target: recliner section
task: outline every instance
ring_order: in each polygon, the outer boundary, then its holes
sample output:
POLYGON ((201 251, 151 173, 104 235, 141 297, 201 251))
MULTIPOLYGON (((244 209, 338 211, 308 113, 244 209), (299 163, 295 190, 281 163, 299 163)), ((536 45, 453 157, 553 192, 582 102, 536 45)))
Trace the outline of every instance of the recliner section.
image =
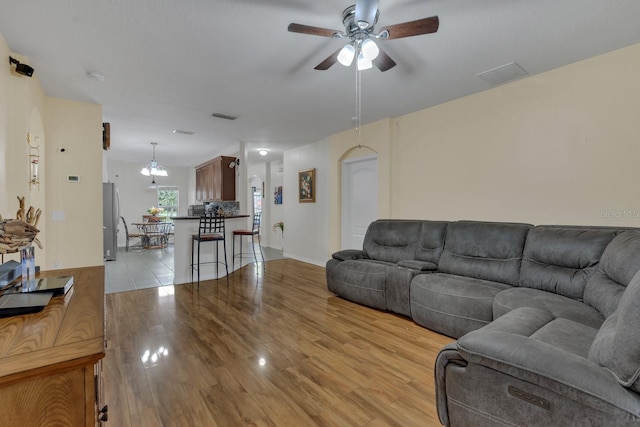
POLYGON ((355 302, 382 310, 387 310, 410 317, 410 282, 416 275, 427 273, 436 269, 443 247, 447 222, 408 220, 380 220, 372 223, 366 232, 362 250, 346 250, 335 253, 327 263, 326 270, 328 289, 338 295, 355 302))
POLYGON ((416 323, 448 336, 457 337, 487 324, 493 320, 493 300, 499 292, 517 285, 519 280, 520 266, 527 233, 532 226, 528 224, 494 223, 488 222, 461 221, 451 223, 447 225, 445 244, 436 274, 417 276, 411 283, 411 302, 412 318, 416 323))

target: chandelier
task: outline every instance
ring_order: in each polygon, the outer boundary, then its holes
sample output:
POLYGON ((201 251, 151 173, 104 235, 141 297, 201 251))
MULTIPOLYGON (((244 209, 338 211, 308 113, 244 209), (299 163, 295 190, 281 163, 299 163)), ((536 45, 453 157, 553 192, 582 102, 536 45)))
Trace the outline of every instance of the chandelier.
POLYGON ((158 164, 155 158, 155 148, 158 142, 150 142, 153 147, 153 156, 152 161, 143 168, 140 172, 142 175, 149 176, 162 176, 166 177, 168 174, 164 167, 158 164))

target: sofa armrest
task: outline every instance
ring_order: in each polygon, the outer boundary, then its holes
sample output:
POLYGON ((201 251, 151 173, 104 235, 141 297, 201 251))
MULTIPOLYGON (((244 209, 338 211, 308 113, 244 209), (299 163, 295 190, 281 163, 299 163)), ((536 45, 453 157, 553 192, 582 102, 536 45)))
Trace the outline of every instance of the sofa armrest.
POLYGON ((400 267, 406 268, 420 272, 431 272, 437 270, 437 265, 433 263, 425 261, 415 260, 403 260, 396 263, 400 267))
POLYGON ((362 259, 368 259, 366 254, 363 250, 351 249, 347 249, 336 252, 332 254, 332 258, 342 261, 362 259))
POLYGON ((631 413, 638 414, 640 406, 640 395, 620 386, 608 371, 586 358, 529 337, 533 331, 547 323, 544 317, 553 317, 550 313, 527 307, 514 310, 481 329, 469 333, 457 340, 457 350, 467 362, 481 365, 513 377, 535 384, 562 395, 569 396, 590 406, 598 406, 597 401, 602 401, 631 413))
POLYGON ((468 362, 461 356, 457 349, 457 342, 451 342, 441 349, 437 357, 434 368, 435 392, 437 411, 439 419, 442 425, 448 427, 450 424, 449 420, 448 407, 446 388, 446 370, 448 365, 452 364, 460 366, 466 366, 468 362))

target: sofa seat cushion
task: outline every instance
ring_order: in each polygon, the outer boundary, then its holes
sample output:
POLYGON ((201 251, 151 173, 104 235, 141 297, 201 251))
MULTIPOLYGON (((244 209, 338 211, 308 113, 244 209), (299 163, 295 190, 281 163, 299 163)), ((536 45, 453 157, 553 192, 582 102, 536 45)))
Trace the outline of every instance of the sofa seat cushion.
POLYGON ((501 291, 511 287, 507 284, 449 274, 435 273, 419 275, 412 280, 410 289, 411 315, 415 322, 434 331, 456 338, 485 325, 493 320, 493 298, 501 291))
POLYGON ((512 310, 521 307, 529 307, 547 311, 557 318, 567 319, 594 328, 598 329, 604 321, 603 316, 596 310, 588 305, 570 298, 544 291, 527 288, 512 288, 499 292, 493 300, 493 314, 494 318, 500 317, 512 310))
POLYGON ((387 269, 391 267, 395 268, 395 264, 381 261, 362 259, 364 260, 355 260, 336 262, 331 269, 330 290, 340 296, 351 301, 382 310, 387 310, 385 292, 385 286, 387 269))
POLYGON ((530 336, 531 338, 576 355, 587 358, 593 341, 599 329, 572 320, 561 318, 557 318, 543 326, 530 336))

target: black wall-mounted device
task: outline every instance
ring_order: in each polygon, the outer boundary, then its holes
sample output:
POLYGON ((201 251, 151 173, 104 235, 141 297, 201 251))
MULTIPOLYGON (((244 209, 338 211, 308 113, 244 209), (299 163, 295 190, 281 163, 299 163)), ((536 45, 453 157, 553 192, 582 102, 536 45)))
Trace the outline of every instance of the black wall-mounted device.
POLYGON ((24 75, 28 77, 32 76, 34 72, 33 68, 26 64, 21 63, 17 60, 11 57, 9 58, 10 64, 16 64, 16 72, 19 74, 24 75))

